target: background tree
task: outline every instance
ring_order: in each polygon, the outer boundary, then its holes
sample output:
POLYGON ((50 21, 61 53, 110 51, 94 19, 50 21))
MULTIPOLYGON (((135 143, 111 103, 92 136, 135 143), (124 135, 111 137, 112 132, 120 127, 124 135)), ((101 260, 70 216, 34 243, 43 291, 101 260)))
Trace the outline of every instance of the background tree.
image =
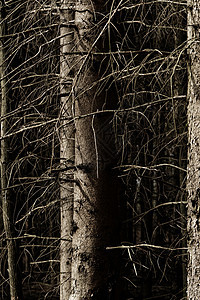
MULTIPOLYGON (((4 229, 7 246, 8 268, 9 277, 10 295, 11 299, 14 300, 22 299, 20 282, 19 275, 17 270, 18 266, 17 255, 17 251, 15 237, 15 228, 14 228, 12 211, 14 202, 14 198, 11 196, 9 188, 10 183, 9 176, 9 158, 8 151, 9 153, 8 139, 2 139, 1 142, 1 190, 2 212, 4 229)), ((6 54, 6 49, 4 45, 4 37, 6 34, 6 22, 5 5, 4 1, 0 1, 0 34, 1 38, 0 49, 0 65, 1 87, 1 137, 4 137, 6 135, 8 128, 8 122, 7 117, 9 104, 8 83, 7 73, 6 54)))

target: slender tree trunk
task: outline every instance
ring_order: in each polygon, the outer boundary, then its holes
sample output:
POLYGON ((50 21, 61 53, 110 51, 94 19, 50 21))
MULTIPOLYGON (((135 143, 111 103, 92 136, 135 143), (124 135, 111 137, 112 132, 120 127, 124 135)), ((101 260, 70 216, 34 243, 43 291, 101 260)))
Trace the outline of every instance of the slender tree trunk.
MULTIPOLYGON (((112 272, 114 255, 110 256, 109 252, 106 250, 106 246, 115 242, 116 214, 117 201, 116 188, 116 182, 112 168, 114 159, 113 142, 113 136, 111 125, 111 115, 107 114, 95 115, 77 119, 75 125, 76 129, 75 140, 75 163, 76 167, 75 178, 76 183, 74 193, 74 213, 73 217, 74 223, 73 239, 72 244, 73 248, 72 263, 72 292, 69 300, 98 299, 109 299, 110 294, 113 293, 111 278, 114 274, 112 272)), ((105 92, 96 90, 94 83, 98 81, 98 76, 93 63, 89 58, 85 62, 85 55, 77 57, 75 70, 76 68, 78 74, 75 104, 76 117, 101 110, 106 106, 105 92)), ((75 20, 77 31, 76 35, 77 51, 81 52, 89 51, 95 38, 92 33, 94 18, 95 2, 93 6, 90 0, 77 1, 75 20)), ((96 15, 98 17, 98 9, 96 15)), ((117 296, 113 299, 118 299, 117 296)))
POLYGON ((188 203, 187 228, 188 230, 188 250, 189 254, 188 263, 187 292, 188 299, 200 299, 200 286, 199 282, 200 270, 200 220, 199 218, 200 214, 200 59, 199 61, 200 51, 199 35, 200 29, 200 4, 199 0, 188 0, 188 53, 189 57, 188 66, 188 126, 188 174, 187 181, 188 203))
MULTIPOLYGON (((16 247, 14 237, 14 226, 12 222, 13 217, 11 209, 11 203, 12 201, 8 187, 8 148, 7 139, 3 139, 1 142, 1 197, 2 203, 3 221, 5 233, 7 241, 8 257, 8 270, 9 276, 10 292, 11 300, 16 300, 22 299, 19 283, 19 278, 17 270, 17 266, 16 247)), ((1 87, 1 137, 5 136, 7 131, 7 119, 6 119, 8 103, 8 95, 6 78, 5 53, 3 40, 1 37, 0 42, 0 65, 1 87)), ((4 4, 2 0, 0 3, 0 36, 2 37, 5 32, 5 22, 3 19, 3 6, 4 4)))
POLYGON ((72 243, 71 236, 72 232, 73 204, 74 183, 73 181, 74 177, 73 173, 74 161, 74 124, 66 126, 69 118, 73 118, 73 112, 72 108, 73 104, 72 99, 72 68, 70 52, 72 52, 74 35, 73 33, 72 24, 74 20, 74 12, 73 1, 61 0, 60 7, 60 36, 61 34, 60 43, 60 68, 61 86, 60 90, 61 94, 61 111, 60 115, 61 119, 60 142, 60 164, 61 168, 60 179, 60 199, 61 203, 60 207, 61 221, 61 234, 60 257, 60 299, 65 300, 69 299, 71 288, 71 253, 72 243))

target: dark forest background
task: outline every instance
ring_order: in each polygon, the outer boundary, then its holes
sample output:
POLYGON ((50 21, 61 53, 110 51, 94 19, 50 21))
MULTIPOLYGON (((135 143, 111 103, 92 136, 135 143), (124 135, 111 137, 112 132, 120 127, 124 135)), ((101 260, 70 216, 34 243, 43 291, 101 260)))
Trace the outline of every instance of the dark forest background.
MULTIPOLYGON (((104 89, 107 93, 108 101, 115 101, 116 109, 111 123, 115 131, 115 142, 117 157, 117 163, 115 168, 119 181, 118 199, 120 211, 119 245, 106 251, 117 251, 119 258, 119 272, 116 276, 122 291, 122 299, 184 299, 186 288, 186 200, 185 196, 187 144, 186 92, 187 88, 186 1, 150 1, 146 0, 128 1, 112 1, 111 9, 98 24, 100 30, 106 25, 101 42, 105 44, 108 51, 104 53, 98 53, 98 49, 90 53, 101 61, 99 71, 101 78, 96 86, 97 91, 104 89)), ((6 117, 8 128, 6 136, 8 143, 8 166, 7 171, 8 187, 12 201, 12 219, 15 229, 15 239, 19 253, 17 254, 25 299, 59 299, 59 253, 60 219, 59 196, 59 164, 60 62, 60 32, 59 1, 18 1, 3 1, 3 20, 6 30, 0 41, 6 56, 4 64, 6 70, 7 94, 9 101, 9 112, 6 117)), ((0 262, 0 299, 9 299, 7 255, 7 245, 1 217, 0 262)))

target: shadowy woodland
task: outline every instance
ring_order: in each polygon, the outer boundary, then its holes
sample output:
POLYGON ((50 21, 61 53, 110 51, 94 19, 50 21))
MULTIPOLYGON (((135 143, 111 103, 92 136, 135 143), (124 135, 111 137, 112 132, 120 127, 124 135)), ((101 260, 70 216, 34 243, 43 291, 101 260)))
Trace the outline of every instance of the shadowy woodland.
MULTIPOLYGON (((67 3, 68 22, 62 16, 62 0, 18 1, 1 1, 1 98, 7 101, 7 110, 3 112, 3 100, 1 102, 1 130, 1 158, 2 164, 1 177, 2 201, 0 251, 0 299, 10 299, 8 250, 10 246, 15 256, 12 261, 16 268, 13 272, 17 278, 19 299, 54 299, 67 300, 60 291, 60 264, 62 253, 60 246, 63 236, 61 229, 63 217, 62 204, 66 196, 62 189, 74 189, 75 198, 79 199, 80 189, 83 194, 93 193, 92 180, 97 176, 98 188, 96 194, 100 195, 103 207, 99 208, 102 218, 110 211, 116 210, 109 222, 99 227, 103 231, 108 231, 111 238, 105 235, 101 236, 106 258, 101 261, 112 261, 113 267, 108 268, 103 292, 95 296, 70 299, 164 299, 186 299, 187 256, 186 249, 186 201, 187 133, 187 22, 186 1, 120 0, 100 3, 101 10, 93 12, 93 19, 87 18, 83 27, 79 28, 74 22, 77 1, 67 3), (72 157, 63 162, 62 149, 73 146, 74 139, 80 142, 75 151, 77 158, 72 157), (61 42, 66 28, 66 37, 72 34, 70 48, 64 52, 61 42), (87 103, 86 97, 94 108, 86 110, 76 106, 81 99, 87 103), (68 129, 71 135, 70 140, 62 137, 68 129), (9 235, 5 226, 5 219, 9 219, 9 235), (67 57, 69 64, 63 67, 62 59, 67 57), (65 101, 71 101, 71 110, 65 107, 65 101), (64 67, 68 69, 66 77, 62 79, 64 67), (80 155, 80 147, 88 152, 80 155), (97 105, 94 99, 101 99, 101 103, 97 105), (6 204, 10 213, 5 216, 6 204), (94 160, 97 169, 91 169, 94 160), (87 133, 85 140, 81 128, 87 133), (86 187, 80 187, 85 180, 86 187)), ((74 238, 68 252, 69 264, 73 261, 75 248, 79 247, 76 239, 91 247, 83 231, 79 232, 82 222, 77 219, 76 213, 84 214, 81 204, 74 204, 75 219, 70 222, 69 242, 74 238)), ((86 213, 92 217, 86 228, 95 225, 97 229, 100 219, 89 205, 86 213)), ((97 247, 101 247, 99 241, 95 240, 97 247)), ((97 8, 101 1, 94 1, 97 8)), ((90 260, 85 255, 82 261, 90 260)), ((102 268, 100 263, 95 268, 102 268)))

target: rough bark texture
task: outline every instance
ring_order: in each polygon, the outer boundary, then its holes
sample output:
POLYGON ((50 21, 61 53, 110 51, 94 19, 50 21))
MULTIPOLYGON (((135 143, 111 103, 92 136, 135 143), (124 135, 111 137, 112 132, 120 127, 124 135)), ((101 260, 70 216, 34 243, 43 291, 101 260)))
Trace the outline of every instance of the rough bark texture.
MULTIPOLYGON (((72 292, 69 300, 98 299, 109 299, 113 291, 112 280, 112 263, 114 259, 114 255, 109 257, 109 253, 105 247, 114 243, 115 237, 116 222, 117 218, 115 213, 117 205, 116 186, 116 181, 112 169, 114 161, 113 141, 113 137, 111 121, 112 116, 108 114, 99 114, 78 119, 75 124, 76 129, 75 146, 75 160, 76 170, 75 174, 74 209, 73 221, 74 223, 72 247, 73 245, 72 266, 72 292)), ((76 116, 80 116, 106 108, 105 94, 96 90, 95 82, 98 81, 98 70, 95 70, 93 63, 90 59, 83 55, 78 57, 76 61, 76 67, 77 73, 75 108, 76 116)), ((94 21, 94 10, 96 7, 91 5, 91 1, 78 1, 76 9, 75 21, 78 32, 76 38, 78 51, 89 51, 94 41, 92 30, 92 25, 94 21)), ((113 299, 117 299, 116 295, 113 299)))
POLYGON ((69 119, 73 119, 73 112, 72 105, 73 107, 72 96, 72 58, 70 53, 73 47, 74 37, 73 30, 71 26, 74 20, 74 6, 72 1, 62 0, 60 7, 60 33, 61 37, 60 42, 60 66, 61 86, 60 90, 61 94, 61 111, 60 116, 61 120, 60 141, 60 158, 61 162, 60 165, 61 169, 60 178, 60 199, 61 203, 60 207, 61 219, 61 234, 60 257, 60 300, 68 300, 71 290, 71 253, 72 243, 71 239, 72 229, 73 207, 74 179, 73 171, 74 163, 74 124, 68 125, 69 119))
POLYGON ((188 73, 189 77, 188 94, 189 101, 188 108, 188 162, 188 176, 187 180, 188 202, 188 221, 187 225, 188 233, 188 249, 189 255, 187 285, 187 299, 200 299, 200 283, 199 279, 200 275, 200 221, 200 213, 200 45, 199 41, 200 23, 200 4, 199 0, 188 0, 188 50, 189 60, 188 67, 189 71, 188 73))
MULTIPOLYGON (((11 300, 21 300, 22 298, 21 292, 19 284, 19 278, 17 272, 17 264, 16 247, 14 237, 14 227, 12 221, 13 215, 12 217, 11 204, 12 200, 10 197, 8 186, 8 148, 7 139, 3 139, 1 142, 1 196, 3 217, 3 221, 6 239, 7 239, 8 261, 8 267, 10 290, 10 294, 11 300)), ((4 45, 2 39, 0 41, 0 66, 1 88, 1 137, 6 135, 7 129, 7 122, 6 118, 8 103, 8 96, 7 85, 5 75, 6 75, 5 56, 4 45)), ((5 25, 3 19, 3 3, 1 0, 0 5, 0 36, 3 37, 5 30, 5 25)))

